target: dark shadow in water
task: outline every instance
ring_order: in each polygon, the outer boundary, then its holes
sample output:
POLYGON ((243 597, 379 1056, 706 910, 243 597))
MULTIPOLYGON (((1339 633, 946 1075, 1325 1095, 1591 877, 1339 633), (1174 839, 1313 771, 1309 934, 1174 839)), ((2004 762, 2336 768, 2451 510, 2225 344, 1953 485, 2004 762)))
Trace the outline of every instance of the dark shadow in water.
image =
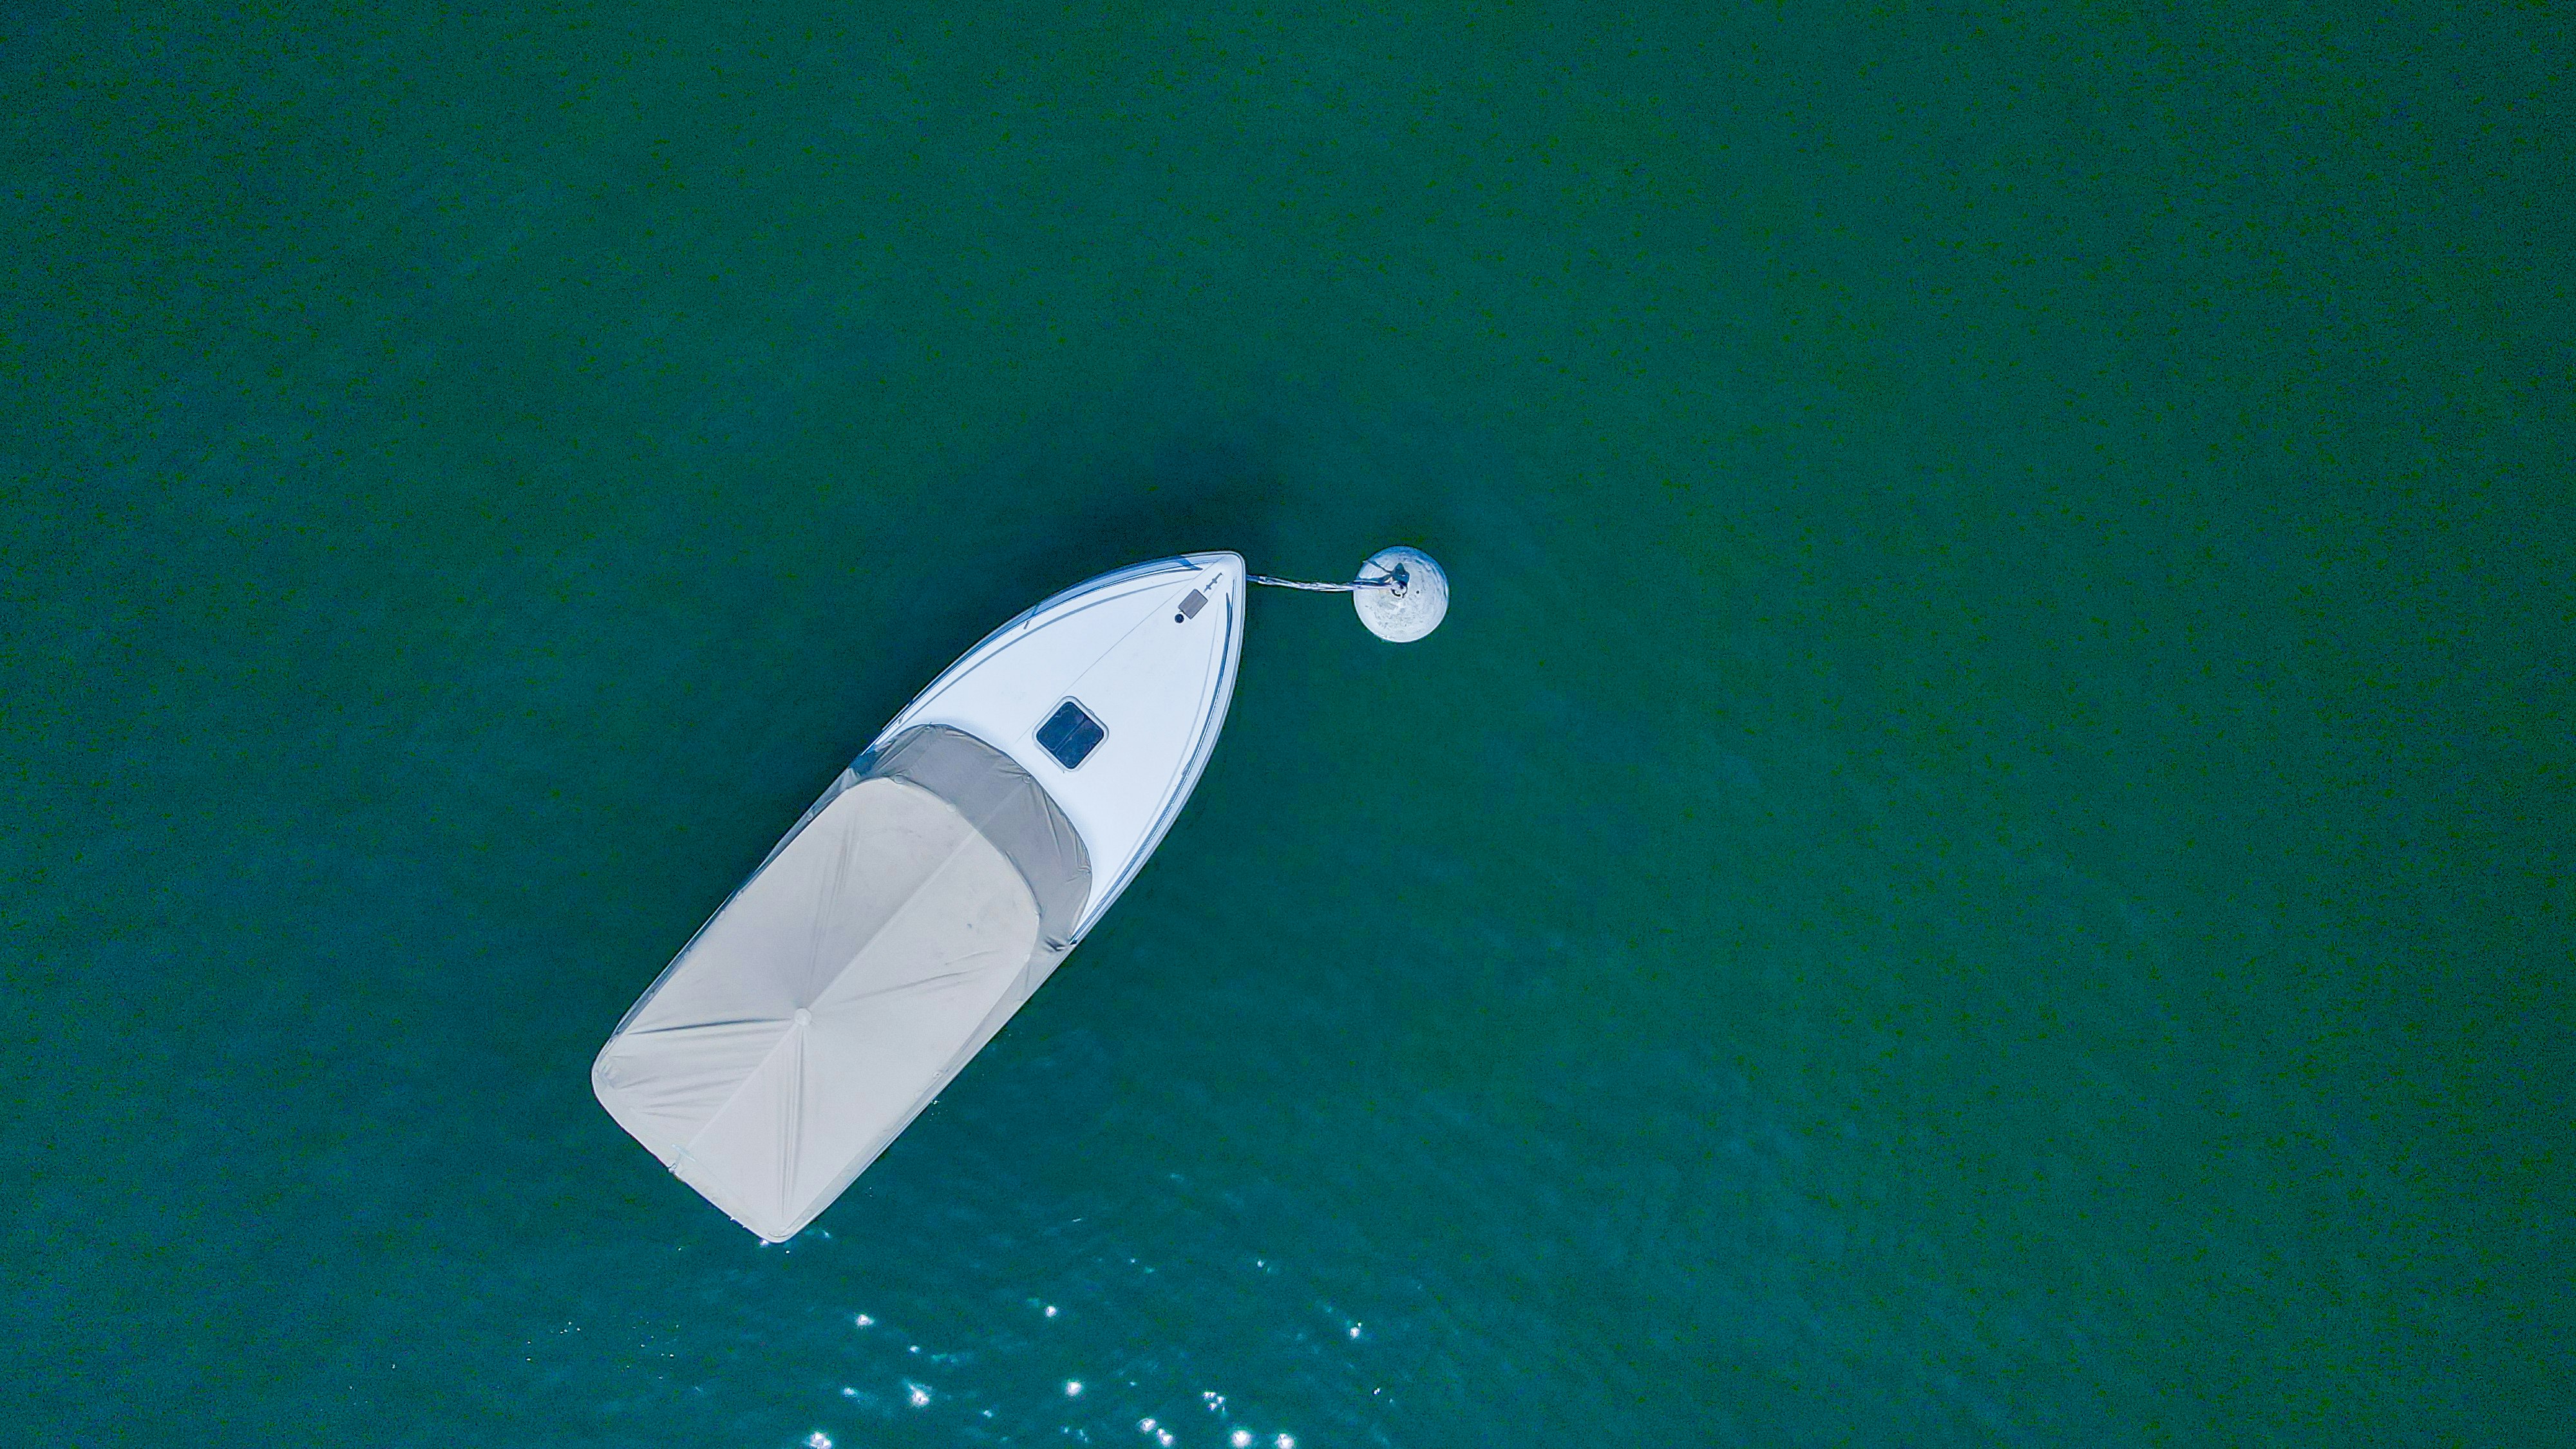
MULTIPOLYGON (((1256 571, 1310 579, 1345 579, 1374 550, 1397 542, 1422 547, 1480 582, 1471 609, 1502 572, 1528 572, 1546 553, 1546 530, 1511 501, 1510 462, 1433 408, 1364 416, 1322 388, 1266 387, 1257 403, 1211 397, 1203 388, 1166 374, 1113 394, 1095 395, 1026 427, 1017 443, 930 486, 916 506, 881 512, 864 503, 846 526, 866 537, 867 581, 849 616, 874 621, 840 656, 851 693, 836 702, 856 719, 884 720, 988 632, 1049 596, 1111 569, 1180 553, 1231 548, 1256 571)), ((1274 646, 1247 645, 1286 666, 1314 633, 1310 611, 1325 608, 1347 619, 1348 607, 1305 595, 1294 606, 1254 607, 1251 632, 1288 631, 1274 646)), ((1392 654, 1336 649, 1334 666, 1370 674, 1396 665, 1392 654)), ((1434 656, 1411 652, 1401 668, 1417 674, 1434 656)))
POLYGON ((1037 441, 945 486, 992 502, 990 511, 966 515, 944 510, 936 543, 927 551, 962 562, 954 568, 925 568, 922 591, 909 601, 903 625, 876 641, 873 677, 894 681, 905 699, 996 626, 1054 593, 1123 565, 1178 553, 1232 548, 1256 560, 1269 550, 1287 490, 1262 430, 1197 423, 1165 426, 1144 448, 1121 449, 1099 434, 1037 441))

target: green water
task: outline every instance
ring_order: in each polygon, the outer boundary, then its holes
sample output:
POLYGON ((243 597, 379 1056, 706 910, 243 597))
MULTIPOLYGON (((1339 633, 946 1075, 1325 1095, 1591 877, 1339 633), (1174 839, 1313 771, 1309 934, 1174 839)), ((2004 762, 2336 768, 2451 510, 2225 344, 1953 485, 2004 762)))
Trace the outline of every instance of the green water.
POLYGON ((1274 1444, 2536 1444, 2576 1424, 2569 1273, 2576 379, 2567 21, 2543 8, 1796 10, 631 7, 473 15, 200 6, 20 18, 5 38, 0 851, 7 1191, 0 1438, 23 1444, 1038 1445, 1274 1444), (767 1250, 659 1169, 591 1100, 588 1060, 669 954, 877 726, 981 632, 1059 586, 1136 558, 1231 546, 1265 571, 1328 578, 1395 541, 1441 558, 1457 599, 1430 641, 1380 645, 1336 598, 1257 597, 1231 722, 1201 789, 1156 861, 1062 973, 813 1232, 767 1250))

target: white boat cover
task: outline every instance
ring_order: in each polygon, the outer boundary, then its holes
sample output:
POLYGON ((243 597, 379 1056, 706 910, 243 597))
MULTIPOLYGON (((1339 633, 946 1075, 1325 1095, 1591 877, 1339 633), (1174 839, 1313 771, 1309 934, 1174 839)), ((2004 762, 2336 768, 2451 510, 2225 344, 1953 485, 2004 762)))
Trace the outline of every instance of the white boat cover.
POLYGON ((927 725, 907 733, 845 772, 636 1003, 593 1065, 593 1090, 614 1119, 697 1191, 766 1241, 785 1242, 829 1206, 991 1038, 1071 949, 1062 934, 1088 898, 1089 866, 1080 838, 1037 782, 1000 752, 954 729, 927 725))

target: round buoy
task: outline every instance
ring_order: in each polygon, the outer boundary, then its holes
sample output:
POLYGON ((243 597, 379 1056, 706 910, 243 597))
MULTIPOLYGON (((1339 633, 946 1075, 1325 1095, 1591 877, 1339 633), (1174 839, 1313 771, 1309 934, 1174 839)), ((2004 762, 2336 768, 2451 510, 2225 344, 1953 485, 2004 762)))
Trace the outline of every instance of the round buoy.
POLYGON ((1382 550, 1367 561, 1359 572, 1362 579, 1390 577, 1396 581, 1392 586, 1359 588, 1352 592, 1353 605, 1363 625, 1380 638, 1399 643, 1417 641, 1432 632, 1446 615, 1449 593, 1445 574, 1434 560, 1417 549, 1399 546, 1382 550))

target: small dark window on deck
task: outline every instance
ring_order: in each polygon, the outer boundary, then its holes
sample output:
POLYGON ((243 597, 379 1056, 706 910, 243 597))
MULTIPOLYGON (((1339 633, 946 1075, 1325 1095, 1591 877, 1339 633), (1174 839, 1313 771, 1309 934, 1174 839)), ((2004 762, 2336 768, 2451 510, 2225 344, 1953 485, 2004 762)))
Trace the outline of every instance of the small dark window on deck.
POLYGON ((1105 737, 1105 728, 1076 702, 1068 698, 1036 731, 1037 743, 1068 771, 1079 767, 1105 737))

